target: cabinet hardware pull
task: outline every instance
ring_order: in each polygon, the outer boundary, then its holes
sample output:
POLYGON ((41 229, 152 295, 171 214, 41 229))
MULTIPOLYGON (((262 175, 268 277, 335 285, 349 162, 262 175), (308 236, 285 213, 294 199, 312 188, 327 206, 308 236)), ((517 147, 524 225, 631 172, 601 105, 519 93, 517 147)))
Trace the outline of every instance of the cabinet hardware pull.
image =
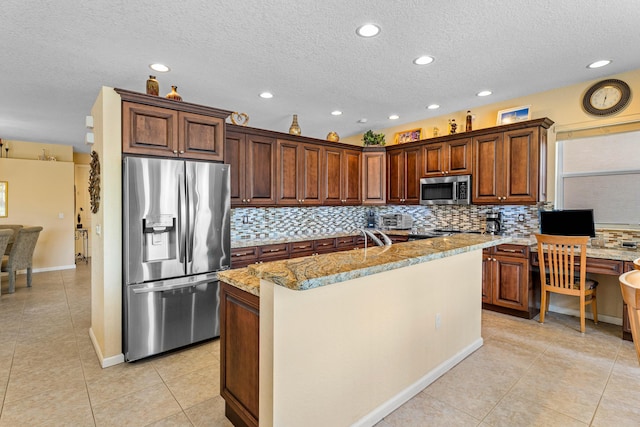
POLYGON ((178 151, 177 150, 173 150, 174 155, 175 154, 178 154, 178 151))
POLYGON ((184 154, 184 150, 180 150, 180 154, 184 154))
POLYGON ((247 203, 250 203, 251 201, 251 199, 247 199, 247 203))
POLYGON ((521 251, 517 251, 512 249, 498 249, 503 252, 507 252, 512 253, 519 252, 521 251))

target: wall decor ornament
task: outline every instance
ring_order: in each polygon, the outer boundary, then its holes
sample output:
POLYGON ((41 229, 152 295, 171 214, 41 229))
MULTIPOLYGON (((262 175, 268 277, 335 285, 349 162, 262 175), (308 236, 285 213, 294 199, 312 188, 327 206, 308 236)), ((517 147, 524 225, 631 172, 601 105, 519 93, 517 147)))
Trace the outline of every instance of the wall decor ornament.
POLYGON ((232 124, 236 125, 247 126, 247 125, 249 121, 249 116, 245 113, 232 112, 230 116, 230 121, 231 119, 232 124))
POLYGON ((419 141, 421 138, 421 128, 416 128, 418 129, 414 129, 398 132, 395 135, 395 143, 400 144, 410 142, 419 141))
POLYGON ((498 112, 497 121, 497 125, 503 125, 531 119, 530 105, 529 105, 501 110, 498 112))
POLYGON ((289 129, 289 134, 296 135, 301 135, 301 129, 298 123, 298 121, 297 114, 294 114, 292 123, 289 129))
POLYGON ((449 122, 449 126, 450 134, 456 134, 457 128, 457 124, 455 121, 455 119, 450 119, 449 122))
POLYGON ((146 93, 149 95, 159 96, 159 82, 157 81, 155 76, 150 75, 148 80, 146 82, 146 93))
POLYGON ((90 197, 91 212, 95 214, 99 211, 100 193, 100 165, 98 153, 96 151, 92 151, 91 156, 90 168, 89 185, 88 189, 90 197))
POLYGON ((335 142, 339 142, 339 136, 336 132, 332 131, 330 132, 329 132, 326 138, 328 141, 335 142))
POLYGON ((181 96, 177 91, 177 86, 171 86, 171 92, 166 95, 165 98, 170 99, 176 101, 182 101, 182 97, 181 96))
POLYGON ((0 217, 4 218, 8 216, 8 181, 0 181, 0 217))

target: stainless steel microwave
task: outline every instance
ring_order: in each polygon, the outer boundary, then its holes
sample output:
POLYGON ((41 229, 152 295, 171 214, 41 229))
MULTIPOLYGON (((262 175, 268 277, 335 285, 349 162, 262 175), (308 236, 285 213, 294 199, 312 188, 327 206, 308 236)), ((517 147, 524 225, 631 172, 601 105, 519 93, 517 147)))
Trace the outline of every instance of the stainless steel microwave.
POLYGON ((428 178, 424 178, 420 179, 420 204, 425 205, 445 204, 468 205, 471 201, 471 175, 458 175, 456 176, 451 176, 428 178))

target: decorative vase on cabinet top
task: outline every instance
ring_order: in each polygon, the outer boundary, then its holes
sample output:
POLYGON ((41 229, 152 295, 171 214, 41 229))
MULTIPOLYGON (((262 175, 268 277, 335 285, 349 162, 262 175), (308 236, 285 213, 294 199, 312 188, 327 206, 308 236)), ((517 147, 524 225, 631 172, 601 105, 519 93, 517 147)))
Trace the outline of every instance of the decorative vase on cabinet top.
POLYGON ((155 76, 150 75, 149 78, 146 83, 146 93, 149 95, 159 96, 159 82, 157 81, 155 76))
POLYGON ((171 99, 177 101, 182 101, 182 98, 177 91, 177 86, 171 86, 172 89, 170 93, 169 93, 165 96, 167 99, 171 99))
POLYGON ((326 139, 329 141, 334 142, 338 142, 339 140, 339 136, 336 132, 332 131, 327 135, 326 139))
POLYGON ((289 134, 296 135, 301 135, 301 130, 298 124, 297 115, 298 114, 294 114, 292 123, 289 129, 289 134))

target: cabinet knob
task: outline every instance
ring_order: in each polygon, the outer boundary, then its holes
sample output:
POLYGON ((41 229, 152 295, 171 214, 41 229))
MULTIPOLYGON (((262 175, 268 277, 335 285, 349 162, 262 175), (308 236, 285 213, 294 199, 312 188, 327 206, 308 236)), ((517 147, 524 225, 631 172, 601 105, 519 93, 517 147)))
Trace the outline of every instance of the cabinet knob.
POLYGON ((184 150, 180 150, 180 154, 184 154, 184 150))
POLYGON ((177 150, 173 150, 174 155, 175 154, 178 154, 178 151, 177 150))
POLYGON ((245 203, 246 203, 247 200, 246 199, 242 199, 242 202, 245 203))
POLYGON ((445 173, 445 171, 442 171, 441 174, 444 175, 445 173))
POLYGON ((251 199, 246 199, 246 202, 249 203, 251 202, 251 199))

